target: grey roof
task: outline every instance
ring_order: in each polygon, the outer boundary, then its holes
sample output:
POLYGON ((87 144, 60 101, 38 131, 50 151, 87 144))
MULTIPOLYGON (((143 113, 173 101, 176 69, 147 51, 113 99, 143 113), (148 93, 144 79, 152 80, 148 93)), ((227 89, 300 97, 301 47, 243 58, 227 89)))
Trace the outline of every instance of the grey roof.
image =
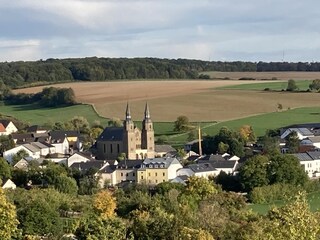
POLYGON ((143 161, 143 165, 148 168, 161 167, 162 165, 162 168, 167 168, 172 164, 180 164, 180 162, 175 158, 148 158, 143 161))
POLYGON ((32 152, 35 152, 33 153, 38 152, 40 151, 40 148, 37 146, 35 146, 29 143, 24 144, 21 146, 23 146, 32 152))
POLYGON ((235 164, 236 166, 237 161, 229 160, 198 160, 198 163, 210 163, 212 167, 219 169, 220 168, 234 168, 235 164))
POLYGON ((30 144, 40 149, 44 149, 48 148, 53 147, 53 146, 44 142, 31 142, 30 144))
POLYGON ((155 152, 164 152, 168 153, 169 152, 173 152, 177 150, 170 145, 155 145, 155 152))
POLYGON ((122 160, 121 162, 120 160, 116 166, 116 168, 126 169, 129 168, 140 168, 140 167, 143 162, 143 160, 122 160))
POLYGON ((123 139, 123 128, 121 127, 108 127, 104 129, 104 130, 98 138, 98 140, 103 141, 122 141, 123 139))
POLYGON ((0 122, 6 129, 7 127, 11 121, 10 120, 2 119, 1 118, 0 122))
POLYGON ((320 160, 320 151, 310 151, 303 153, 298 153, 292 155, 296 157, 301 161, 307 161, 320 160))
POLYGON ((108 173, 106 174, 113 173, 116 169, 116 165, 109 165, 103 168, 104 169, 99 170, 99 173, 108 173))
POLYGON ((12 133, 11 135, 13 139, 17 141, 17 143, 29 142, 33 142, 34 140, 34 138, 32 134, 30 133, 12 133))
POLYGON ((209 163, 199 163, 197 164, 192 164, 188 165, 188 169, 189 168, 194 172, 201 172, 214 171, 218 169, 216 169, 209 163))
POLYGON ((65 136, 70 137, 79 137, 80 135, 81 134, 77 131, 73 130, 69 131, 59 130, 53 130, 55 131, 50 131, 49 134, 52 138, 53 137, 65 136))
POLYGON ((320 128, 320 123, 302 123, 304 124, 299 124, 291 125, 284 128, 310 128, 308 129, 320 128))
POLYGON ((313 143, 319 143, 320 141, 320 136, 314 136, 312 137, 308 137, 309 140, 313 143))
POLYGON ((79 169, 81 171, 87 171, 87 170, 95 168, 99 170, 106 166, 106 163, 103 161, 94 160, 94 161, 83 162, 77 163, 73 163, 70 167, 70 168, 79 169))
POLYGON ((289 128, 286 130, 289 130, 291 132, 295 131, 295 132, 299 133, 303 136, 312 136, 313 134, 309 129, 305 128, 289 128))

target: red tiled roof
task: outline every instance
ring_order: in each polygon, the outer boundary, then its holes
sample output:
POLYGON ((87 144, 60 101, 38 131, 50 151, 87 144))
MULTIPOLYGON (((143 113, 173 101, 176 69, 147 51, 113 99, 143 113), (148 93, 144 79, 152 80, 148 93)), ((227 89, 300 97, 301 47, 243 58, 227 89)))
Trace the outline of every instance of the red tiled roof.
POLYGON ((0 132, 6 132, 6 129, 2 123, 0 123, 0 132))

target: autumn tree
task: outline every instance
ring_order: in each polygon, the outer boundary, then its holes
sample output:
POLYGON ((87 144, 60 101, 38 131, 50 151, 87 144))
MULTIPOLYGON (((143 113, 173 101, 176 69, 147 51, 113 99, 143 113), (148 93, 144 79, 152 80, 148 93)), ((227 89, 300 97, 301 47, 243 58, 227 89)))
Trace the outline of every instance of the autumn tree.
POLYGON ((244 125, 240 128, 239 132, 240 136, 241 136, 245 143, 251 142, 251 143, 256 141, 256 137, 254 133, 253 128, 249 125, 244 125))
POLYGON ((106 219, 110 218, 115 216, 116 202, 115 198, 114 198, 109 190, 101 190, 101 191, 96 194, 95 193, 93 205, 95 210, 99 214, 101 218, 106 219))
MULTIPOLYGON (((9 240, 14 239, 14 238, 18 232, 18 231, 17 227, 19 222, 18 222, 16 214, 16 210, 15 206, 11 203, 9 201, 5 195, 5 194, 0 186, 0 238, 3 240, 9 240)), ((2 185, 1 180, 0 181, 0 185, 2 185)))

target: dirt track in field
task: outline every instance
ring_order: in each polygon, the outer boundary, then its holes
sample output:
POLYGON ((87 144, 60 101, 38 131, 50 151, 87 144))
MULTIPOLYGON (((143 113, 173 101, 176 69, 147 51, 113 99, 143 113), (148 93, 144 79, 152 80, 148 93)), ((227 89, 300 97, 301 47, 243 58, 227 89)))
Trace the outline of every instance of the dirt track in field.
MULTIPOLYGON (((235 90, 218 90, 213 88, 239 84, 250 83, 258 83, 263 81, 228 81, 223 80, 219 81, 145 81, 111 82, 97 82, 69 83, 53 85, 56 87, 70 87, 74 89, 76 97, 79 102, 94 104, 98 112, 105 117, 117 117, 123 120, 126 102, 129 101, 134 120, 142 120, 145 102, 149 102, 152 119, 156 121, 173 121, 180 115, 187 115, 191 121, 220 121, 253 115, 263 113, 276 111, 278 102, 282 104, 284 109, 307 106, 320 106, 320 94, 314 93, 298 93, 276 92, 251 91, 235 90)), ((16 92, 22 92, 29 93, 41 91, 42 87, 34 87, 25 89, 16 90, 16 92)))

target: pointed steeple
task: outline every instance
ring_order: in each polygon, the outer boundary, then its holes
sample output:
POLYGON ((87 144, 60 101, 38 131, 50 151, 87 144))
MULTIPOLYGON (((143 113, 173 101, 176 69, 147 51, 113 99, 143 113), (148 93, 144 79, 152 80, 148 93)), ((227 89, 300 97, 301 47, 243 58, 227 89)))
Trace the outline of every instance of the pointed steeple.
POLYGON ((126 118, 125 119, 126 121, 131 120, 131 116, 129 104, 127 101, 126 114, 126 118))
POLYGON ((149 120, 151 118, 150 115, 149 107, 147 101, 145 107, 144 117, 145 121, 147 118, 149 120))

